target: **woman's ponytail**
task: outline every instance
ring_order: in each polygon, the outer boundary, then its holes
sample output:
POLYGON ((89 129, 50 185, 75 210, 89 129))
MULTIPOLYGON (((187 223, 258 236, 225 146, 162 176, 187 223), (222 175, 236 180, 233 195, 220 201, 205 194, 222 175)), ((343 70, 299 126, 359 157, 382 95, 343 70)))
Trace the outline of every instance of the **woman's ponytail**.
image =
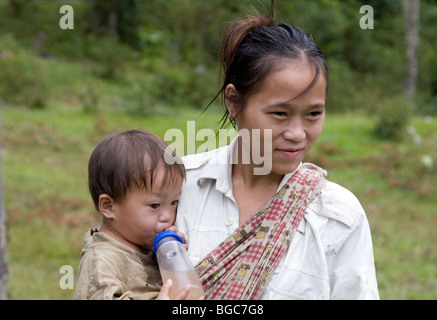
POLYGON ((229 24, 227 31, 222 41, 220 51, 219 62, 224 78, 226 78, 235 56, 241 45, 247 36, 255 29, 261 26, 265 26, 266 27, 275 25, 274 5, 274 1, 272 1, 272 7, 269 18, 259 14, 257 14, 248 16, 244 19, 235 20, 229 24))

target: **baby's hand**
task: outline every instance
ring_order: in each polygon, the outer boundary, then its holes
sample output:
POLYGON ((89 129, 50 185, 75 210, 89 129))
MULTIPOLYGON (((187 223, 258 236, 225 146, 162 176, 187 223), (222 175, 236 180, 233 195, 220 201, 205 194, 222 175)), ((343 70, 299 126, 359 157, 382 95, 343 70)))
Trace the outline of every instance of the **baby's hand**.
POLYGON ((166 229, 166 230, 175 232, 178 236, 180 236, 183 241, 183 244, 186 250, 188 249, 188 245, 187 247, 185 236, 184 233, 178 231, 178 229, 174 226, 172 226, 166 229))

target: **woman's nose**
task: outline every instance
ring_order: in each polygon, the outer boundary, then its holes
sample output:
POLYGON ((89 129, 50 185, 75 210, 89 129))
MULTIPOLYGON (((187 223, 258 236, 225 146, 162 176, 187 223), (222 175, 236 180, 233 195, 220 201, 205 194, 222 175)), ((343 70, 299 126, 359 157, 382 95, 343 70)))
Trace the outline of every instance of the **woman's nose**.
POLYGON ((303 125, 300 121, 294 121, 288 125, 283 134, 284 138, 287 140, 293 141, 294 142, 298 142, 302 141, 306 138, 306 134, 305 129, 303 125))

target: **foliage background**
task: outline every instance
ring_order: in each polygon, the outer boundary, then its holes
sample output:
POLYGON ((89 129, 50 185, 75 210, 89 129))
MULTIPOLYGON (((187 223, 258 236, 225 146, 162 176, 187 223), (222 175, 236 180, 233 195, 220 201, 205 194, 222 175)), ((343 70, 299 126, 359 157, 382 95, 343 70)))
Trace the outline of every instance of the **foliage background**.
MULTIPOLYGON (((247 14, 252 6, 261 11, 268 10, 270 1, 120 0, 74 0, 68 1, 0 0, 0 94, 3 184, 9 231, 9 284, 11 299, 71 299, 72 291, 59 289, 59 268, 67 263, 77 269, 83 234, 86 229, 99 223, 87 190, 86 170, 89 153, 102 137, 116 131, 142 127, 164 136, 166 129, 179 128, 186 130, 186 120, 196 120, 196 128, 219 128, 221 105, 217 102, 200 115, 218 91, 216 59, 220 33, 226 22, 247 14), (59 9, 64 3, 74 7, 74 30, 61 30, 59 9), (116 26, 110 23, 110 12, 116 12, 116 26)), ((297 25, 312 35, 324 51, 330 67, 330 84, 327 105, 328 114, 324 133, 308 159, 326 168, 332 180, 348 188, 356 194, 365 208, 372 230, 381 299, 437 299, 437 253, 434 247, 437 237, 433 232, 436 225, 437 145, 437 36, 435 32, 437 17, 437 0, 422 0, 418 54, 420 71, 417 91, 412 101, 405 101, 403 95, 406 73, 406 65, 402 1, 392 0, 329 0, 300 1, 276 0, 277 20, 297 25), (365 4, 372 5, 375 15, 374 30, 361 30, 359 8, 365 4)))

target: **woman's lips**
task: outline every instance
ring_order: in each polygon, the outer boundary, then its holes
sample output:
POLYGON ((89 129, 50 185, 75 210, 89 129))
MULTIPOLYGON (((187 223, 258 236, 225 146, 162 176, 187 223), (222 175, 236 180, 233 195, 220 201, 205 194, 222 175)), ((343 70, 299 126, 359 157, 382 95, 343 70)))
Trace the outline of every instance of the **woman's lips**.
POLYGON ((277 149, 277 151, 281 153, 284 156, 288 158, 295 158, 299 156, 303 150, 303 148, 299 148, 301 149, 277 149))

